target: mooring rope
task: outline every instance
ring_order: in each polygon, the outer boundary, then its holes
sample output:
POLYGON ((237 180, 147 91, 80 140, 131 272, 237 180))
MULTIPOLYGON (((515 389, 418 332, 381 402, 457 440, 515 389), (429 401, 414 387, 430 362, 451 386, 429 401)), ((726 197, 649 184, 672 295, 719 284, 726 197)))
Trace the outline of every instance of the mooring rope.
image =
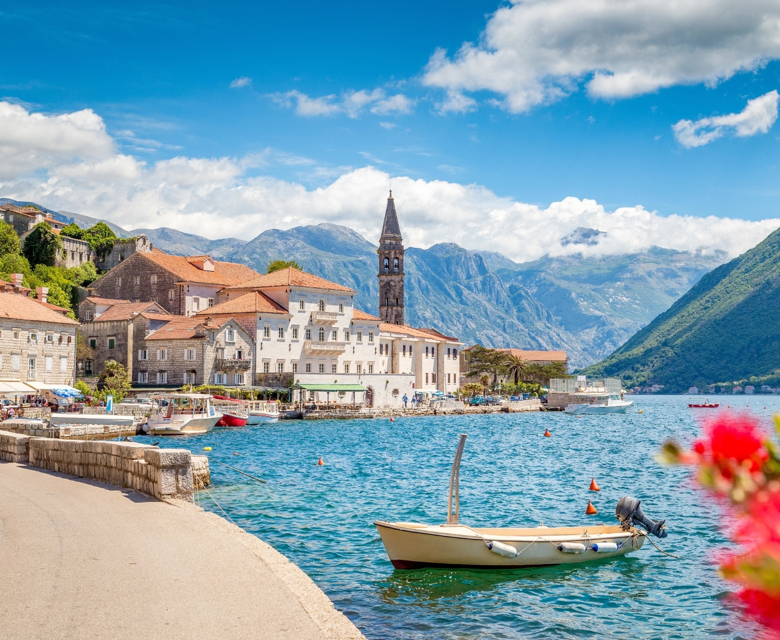
POLYGON ((212 461, 227 467, 228 468, 239 473, 257 481, 264 484, 267 484, 267 481, 261 479, 244 472, 227 464, 217 460, 213 458, 209 458, 210 463, 212 461))
POLYGON ((236 524, 216 500, 204 485, 204 489, 208 494, 209 496, 222 512, 229 521, 235 525, 236 524))

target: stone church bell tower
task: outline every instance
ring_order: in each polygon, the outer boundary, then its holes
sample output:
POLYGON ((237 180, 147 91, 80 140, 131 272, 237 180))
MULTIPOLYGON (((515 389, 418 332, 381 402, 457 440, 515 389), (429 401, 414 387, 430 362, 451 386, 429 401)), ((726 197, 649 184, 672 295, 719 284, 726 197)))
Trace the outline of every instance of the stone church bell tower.
POLYGON ((379 261, 379 315, 383 323, 404 325, 404 251, 403 242, 391 190, 388 199, 378 251, 379 261))

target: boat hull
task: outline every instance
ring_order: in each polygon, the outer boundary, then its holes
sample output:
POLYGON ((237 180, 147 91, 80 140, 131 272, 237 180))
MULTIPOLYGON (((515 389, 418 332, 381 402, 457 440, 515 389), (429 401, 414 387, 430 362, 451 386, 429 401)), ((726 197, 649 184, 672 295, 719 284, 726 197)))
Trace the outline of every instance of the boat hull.
POLYGON ((719 407, 719 403, 711 403, 709 404, 689 404, 688 407, 691 408, 697 408, 708 409, 717 408, 719 407))
POLYGON ((396 569, 415 569, 427 567, 457 568, 507 569, 580 563, 620 556, 641 548, 646 534, 635 529, 624 531, 618 526, 610 526, 522 529, 474 529, 457 525, 436 527, 407 523, 390 523, 379 521, 375 523, 390 560, 396 569), (506 557, 493 552, 486 546, 486 541, 494 541, 515 547, 519 554, 515 557, 506 557), (558 549, 557 545, 564 542, 584 544, 586 550, 581 553, 566 553, 558 549), (618 545, 617 551, 600 553, 593 550, 593 543, 612 542, 618 545))
POLYGON ((625 413, 629 406, 633 405, 632 401, 625 404, 615 405, 590 405, 586 404, 576 405, 567 405, 565 409, 565 413, 575 415, 589 415, 612 414, 620 414, 625 413))
POLYGON ((204 434, 211 431, 222 416, 218 413, 214 416, 193 417, 185 421, 173 421, 165 420, 161 422, 149 422, 150 432, 155 435, 191 435, 204 434))
POLYGON ((216 423, 215 427, 225 427, 229 428, 242 427, 246 426, 248 420, 247 417, 229 413, 226 412, 216 423))
POLYGON ((264 412, 252 412, 250 411, 248 416, 247 423, 249 425, 255 425, 273 423, 278 422, 279 418, 279 413, 275 414, 264 412))

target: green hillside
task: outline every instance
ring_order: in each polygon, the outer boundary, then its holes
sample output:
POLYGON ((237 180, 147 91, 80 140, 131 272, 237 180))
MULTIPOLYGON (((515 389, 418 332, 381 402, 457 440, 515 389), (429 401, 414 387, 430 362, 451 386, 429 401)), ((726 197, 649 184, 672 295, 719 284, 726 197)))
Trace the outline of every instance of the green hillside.
POLYGON ((686 294, 605 360, 584 370, 590 376, 621 376, 627 388, 652 384, 664 385, 663 392, 681 392, 692 386, 705 387, 710 384, 740 381, 775 384, 780 380, 780 229, 769 235, 764 241, 741 256, 707 274, 686 294))

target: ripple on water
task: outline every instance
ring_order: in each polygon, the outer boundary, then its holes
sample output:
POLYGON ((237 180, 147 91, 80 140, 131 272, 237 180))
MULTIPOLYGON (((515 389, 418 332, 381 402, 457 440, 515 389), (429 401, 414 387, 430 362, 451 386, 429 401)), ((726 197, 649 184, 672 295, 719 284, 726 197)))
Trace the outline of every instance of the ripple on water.
MULTIPOLYGON (((368 638, 440 639, 489 638, 595 638, 627 636, 646 638, 753 638, 757 631, 739 617, 725 597, 734 589, 718 577, 710 555, 726 542, 718 528, 718 509, 702 497, 684 469, 658 466, 652 457, 670 436, 688 444, 699 431, 684 397, 639 397, 635 410, 623 416, 573 418, 560 414, 511 414, 358 421, 285 421, 272 425, 162 441, 163 446, 213 449, 209 456, 269 481, 263 486, 215 463, 211 467, 214 497, 236 523, 271 544, 303 568, 368 638), (461 472, 461 521, 475 525, 505 526, 574 525, 584 522, 614 522, 614 506, 622 495, 636 495, 651 518, 666 518, 671 534, 659 544, 681 558, 677 561, 662 555, 649 546, 625 558, 571 567, 525 569, 516 571, 446 570, 395 571, 372 524, 375 519, 438 522, 446 520, 446 494, 454 450, 460 433, 468 434, 461 472), (590 498, 600 513, 588 521, 583 510, 590 498), (598 495, 588 491, 591 476, 596 478, 602 490, 598 495), (546 427, 554 437, 542 437, 546 427), (326 466, 315 465, 321 455, 326 466)), ((770 410, 756 412, 767 417, 780 408, 780 398, 761 399, 770 410)), ((221 511, 202 493, 201 505, 221 515, 221 511)), ((745 405, 750 399, 728 399, 732 407, 745 405)))

